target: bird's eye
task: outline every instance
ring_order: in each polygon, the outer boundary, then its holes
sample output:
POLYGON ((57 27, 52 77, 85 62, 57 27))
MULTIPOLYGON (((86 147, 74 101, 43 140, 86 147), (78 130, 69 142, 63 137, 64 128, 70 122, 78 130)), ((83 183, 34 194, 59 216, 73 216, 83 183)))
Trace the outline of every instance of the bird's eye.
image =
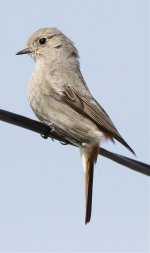
POLYGON ((46 38, 40 38, 39 40, 39 44, 42 45, 44 45, 46 42, 46 38))

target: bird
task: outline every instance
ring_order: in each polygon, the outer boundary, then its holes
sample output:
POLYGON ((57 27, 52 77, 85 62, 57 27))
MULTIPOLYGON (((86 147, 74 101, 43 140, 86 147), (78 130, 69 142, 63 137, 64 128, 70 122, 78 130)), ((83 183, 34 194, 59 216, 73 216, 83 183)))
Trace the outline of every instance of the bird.
POLYGON ((77 49, 71 39, 69 38, 57 28, 52 28, 46 27, 38 30, 31 35, 27 41, 26 48, 15 54, 17 55, 28 54, 35 60, 35 67, 32 73, 28 88, 28 100, 33 111, 39 120, 50 127, 52 130, 57 132, 64 136, 72 144, 77 143, 80 150, 84 170, 85 180, 85 224, 89 223, 91 219, 92 205, 93 178, 94 174, 94 167, 96 163, 99 152, 99 148, 104 140, 109 140, 115 142, 116 139, 119 142, 135 155, 136 154, 119 133, 109 116, 103 108, 92 95, 85 81, 80 69, 79 54, 77 49))

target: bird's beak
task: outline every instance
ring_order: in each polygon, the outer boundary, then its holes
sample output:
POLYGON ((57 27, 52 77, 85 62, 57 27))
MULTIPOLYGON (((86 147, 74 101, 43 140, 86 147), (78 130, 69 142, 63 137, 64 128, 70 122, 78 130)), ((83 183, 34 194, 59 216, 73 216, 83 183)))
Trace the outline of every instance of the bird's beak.
POLYGON ((32 53, 30 48, 27 48, 23 50, 16 53, 16 55, 28 54, 32 53))

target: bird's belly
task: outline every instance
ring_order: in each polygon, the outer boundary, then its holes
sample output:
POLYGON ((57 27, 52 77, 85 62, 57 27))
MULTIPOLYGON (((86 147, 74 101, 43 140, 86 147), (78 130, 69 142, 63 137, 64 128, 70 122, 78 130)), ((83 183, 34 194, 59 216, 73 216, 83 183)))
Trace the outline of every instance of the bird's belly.
POLYGON ((105 139, 105 135, 101 132, 93 122, 76 111, 71 108, 70 106, 59 101, 49 95, 44 95, 41 88, 40 90, 37 86, 31 85, 30 84, 29 91, 29 102, 33 111, 35 114, 39 119, 41 121, 47 122, 51 124, 52 123, 57 130, 59 132, 69 139, 77 140, 78 142, 85 143, 98 143, 105 139))

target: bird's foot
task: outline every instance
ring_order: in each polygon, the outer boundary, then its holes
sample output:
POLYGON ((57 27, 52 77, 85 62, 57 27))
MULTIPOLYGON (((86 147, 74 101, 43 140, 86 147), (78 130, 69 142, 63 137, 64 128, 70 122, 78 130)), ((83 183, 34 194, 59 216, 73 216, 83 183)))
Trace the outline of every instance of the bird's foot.
POLYGON ((54 132, 58 132, 57 131, 55 128, 54 124, 50 122, 46 121, 42 121, 42 123, 48 126, 49 126, 48 132, 47 130, 42 136, 41 134, 42 138, 47 139, 49 137, 50 133, 54 132))
POLYGON ((49 126, 51 132, 56 132, 56 130, 54 124, 50 122, 44 120, 43 122, 42 120, 42 123, 48 126, 49 126))

